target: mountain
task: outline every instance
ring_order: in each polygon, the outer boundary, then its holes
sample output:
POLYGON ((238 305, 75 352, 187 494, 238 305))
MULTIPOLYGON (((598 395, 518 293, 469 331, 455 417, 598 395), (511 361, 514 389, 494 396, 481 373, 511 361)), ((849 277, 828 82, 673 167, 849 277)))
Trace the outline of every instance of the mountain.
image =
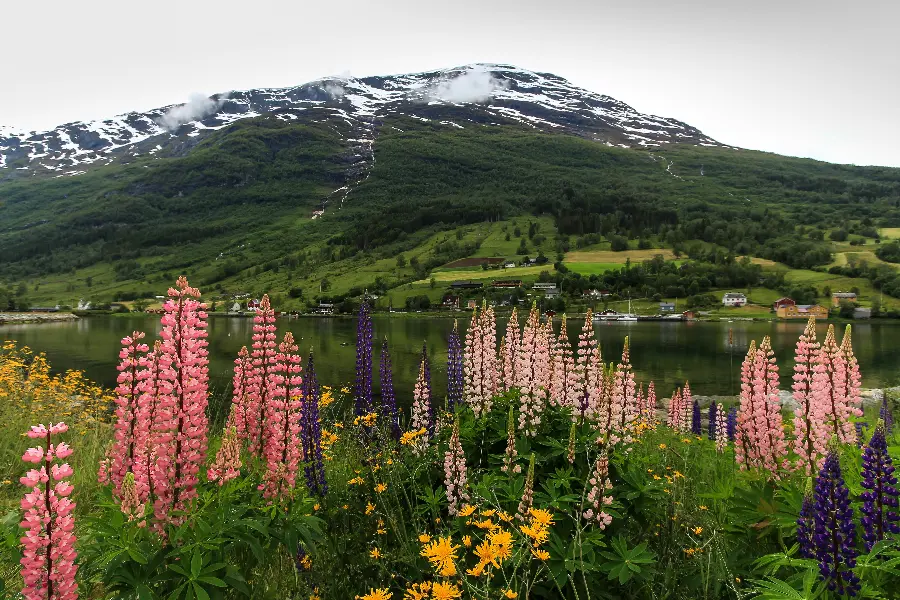
MULTIPOLYGON (((569 264, 578 249, 662 248, 718 262, 746 254, 804 269, 842 267, 834 252, 877 238, 879 229, 900 227, 900 169, 838 165, 744 150, 721 144, 678 120, 644 115, 617 100, 579 88, 554 75, 502 65, 473 65, 453 69, 401 76, 326 79, 292 88, 233 92, 100 122, 67 124, 48 132, 17 135, 0 128, 0 280, 36 301, 70 303, 77 297, 108 299, 160 294, 180 272, 219 295, 276 291, 286 307, 373 290, 440 295, 442 286, 428 284, 449 262, 469 257, 510 258, 539 254, 569 264), (843 238, 849 247, 834 248, 829 237, 843 238)), ((881 289, 900 289, 894 267, 878 264, 885 270, 865 274, 881 289)), ((636 282, 631 297, 647 294, 636 282)))
POLYGON ((537 129, 564 132, 622 147, 643 146, 651 147, 678 142, 714 146, 719 144, 696 129, 673 119, 645 115, 613 98, 583 90, 554 75, 529 71, 511 66, 478 64, 424 73, 394 76, 355 78, 328 78, 290 88, 249 90, 217 94, 209 98, 197 98, 184 105, 163 107, 142 113, 134 112, 103 120, 65 124, 45 132, 15 132, 12 128, 0 126, 0 174, 9 177, 49 172, 59 175, 79 175, 89 166, 129 161, 142 155, 181 155, 209 134, 239 120, 266 114, 284 120, 321 121, 340 118, 354 124, 347 141, 354 140, 363 148, 372 143, 373 123, 391 117, 404 116, 462 127, 472 124, 518 122, 537 129))

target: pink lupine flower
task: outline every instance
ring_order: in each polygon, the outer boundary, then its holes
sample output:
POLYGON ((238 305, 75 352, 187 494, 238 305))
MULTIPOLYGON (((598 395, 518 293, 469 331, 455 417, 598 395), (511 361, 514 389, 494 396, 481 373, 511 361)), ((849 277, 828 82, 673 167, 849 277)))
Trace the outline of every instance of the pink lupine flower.
POLYGON ((33 427, 27 434, 31 439, 41 439, 44 443, 43 448, 31 448, 26 453, 26 462, 34 462, 38 455, 43 457, 43 465, 38 469, 33 469, 20 479, 21 483, 30 489, 21 501, 21 508, 24 514, 20 526, 27 531, 21 539, 22 546, 21 573, 23 581, 22 596, 27 600, 75 600, 79 597, 75 578, 77 573, 73 512, 76 504, 69 499, 73 490, 72 485, 63 479, 72 475, 72 467, 53 463, 57 459, 63 459, 71 454, 71 449, 64 444, 53 444, 53 435, 65 432, 68 428, 63 422, 49 427, 41 425, 33 427))
POLYGON ((162 418, 163 413, 158 409, 162 395, 171 394, 172 382, 162 375, 171 363, 171 358, 161 352, 162 342, 157 340, 152 351, 141 359, 141 364, 138 406, 137 426, 135 433, 135 444, 137 451, 133 466, 135 484, 140 502, 152 505, 155 499, 153 474, 155 467, 157 445, 166 443, 170 435, 169 429, 170 421, 162 418))
POLYGON ((235 426, 228 426, 223 434, 221 445, 214 462, 207 472, 207 479, 212 482, 216 482, 221 486, 240 475, 240 469, 242 465, 241 458, 241 444, 235 426))
POLYGON ((295 486, 302 448, 301 430, 302 426, 301 358, 291 332, 286 332, 283 341, 279 346, 274 367, 271 371, 276 384, 275 392, 270 398, 265 416, 265 440, 264 455, 266 459, 267 469, 263 482, 260 486, 264 497, 270 500, 288 499, 295 486))
POLYGON ((533 504, 534 481, 535 471, 535 455, 533 452, 530 457, 522 498, 517 508, 516 519, 523 523, 531 511, 533 504))
POLYGON ((679 421, 677 429, 680 433, 686 433, 691 431, 692 422, 693 398, 689 382, 685 380, 685 384, 681 391, 680 400, 679 421))
POLYGON ((252 360, 247 347, 243 346, 234 362, 232 409, 231 415, 233 416, 237 436, 239 441, 249 443, 258 439, 258 435, 254 435, 255 417, 258 418, 258 406, 255 406, 255 400, 252 396, 253 392, 253 386, 251 382, 254 376, 254 370, 252 360))
POLYGON ((502 387, 505 392, 518 386, 518 379, 516 369, 518 350, 521 340, 521 334, 517 314, 517 309, 514 307, 507 324, 506 332, 503 339, 503 350, 500 357, 502 373, 502 387))
POLYGON ((612 517, 606 512, 606 508, 612 504, 613 498, 606 493, 613 488, 608 475, 608 458, 604 451, 597 459, 588 482, 590 488, 586 499, 588 507, 583 511, 582 516, 585 520, 596 524, 599 529, 604 530, 612 521, 612 517))
MULTIPOLYGON (((849 415, 851 415, 859 417, 863 415, 861 393, 861 377, 858 362, 854 354, 852 346, 851 325, 847 324, 845 331, 840 347, 841 356, 843 361, 844 371, 845 404, 849 423, 849 415)), ((854 433, 856 433, 855 427, 853 427, 854 433)))
POLYGON ((718 453, 723 453, 728 443, 727 423, 726 422, 727 416, 723 406, 720 402, 715 413, 715 438, 716 448, 718 453))
POLYGON ((179 277, 176 288, 168 289, 169 300, 165 303, 160 336, 162 340, 160 351, 166 358, 162 360, 160 378, 170 383, 160 396, 157 411, 158 434, 155 449, 154 471, 152 475, 155 495, 154 512, 158 531, 167 522, 180 523, 184 517, 170 515, 173 510, 183 514, 197 493, 198 474, 206 456, 207 444, 208 360, 205 304, 199 302, 200 291, 189 286, 185 277, 179 277))
POLYGON ((148 346, 139 341, 145 337, 144 333, 136 331, 121 340, 122 347, 119 353, 120 363, 117 367, 119 373, 117 378, 115 415, 116 419, 114 441, 109 454, 110 459, 106 475, 113 487, 114 495, 119 498, 121 494, 121 486, 126 474, 133 469, 136 452, 136 430, 138 426, 138 407, 140 378, 139 374, 141 355, 149 350, 148 346))
POLYGON ((618 436, 628 442, 631 437, 631 431, 638 416, 639 409, 636 402, 634 374, 630 359, 629 337, 626 335, 621 360, 616 369, 611 397, 611 402, 615 407, 612 413, 614 415, 613 426, 618 433, 618 436))
POLYGON ((615 444, 619 439, 615 430, 619 420, 619 405, 615 403, 613 398, 615 390, 616 368, 611 362, 608 366, 599 364, 596 388, 590 394, 590 404, 586 416, 592 423, 598 434, 597 442, 601 444, 615 444))
POLYGON ((669 403, 667 417, 667 426, 675 431, 680 431, 683 410, 682 395, 681 388, 675 390, 669 403))
POLYGON ((468 502, 470 497, 467 491, 467 471, 464 452, 461 444, 459 430, 459 422, 457 417, 454 423, 448 449, 445 453, 444 460, 444 466, 446 493, 448 501, 448 511, 451 516, 457 516, 460 502, 468 502))
POLYGON ((140 501, 134 475, 133 473, 129 472, 123 481, 121 495, 121 500, 120 507, 122 512, 127 518, 129 522, 143 519, 145 512, 145 504, 140 501))
POLYGON ((580 420, 593 418, 598 401, 596 394, 600 387, 600 371, 602 367, 602 357, 599 346, 594 333, 592 312, 589 307, 579 338, 575 362, 576 384, 573 392, 577 398, 576 403, 578 409, 573 411, 573 417, 580 420))
POLYGON ((787 444, 785 438, 780 405, 778 368, 776 363, 769 336, 765 336, 758 348, 754 358, 752 387, 755 430, 754 448, 756 455, 756 466, 768 471, 772 476, 777 476, 778 469, 787 453, 787 444))
MULTIPOLYGON (((465 339, 463 362, 464 380, 464 400, 472 409, 476 416, 481 416, 485 398, 483 370, 484 369, 483 352, 484 335, 481 328, 482 322, 478 315, 477 307, 473 312, 472 317, 465 339)), ((422 376, 424 382, 424 372, 422 376)))
POLYGON ((577 403, 576 389, 578 384, 578 375, 575 368, 574 356, 567 332, 567 317, 563 315, 560 331, 557 340, 553 363, 553 388, 551 392, 551 402, 558 406, 574 410, 577 403))
POLYGON ((260 305, 254 317, 251 355, 252 375, 247 378, 246 389, 244 390, 246 407, 244 421, 244 435, 248 441, 248 448, 252 455, 262 456, 265 445, 265 416, 272 398, 277 394, 277 385, 273 372, 277 359, 275 315, 267 293, 260 301, 260 305))
POLYGON ((481 331, 483 338, 481 346, 482 356, 482 374, 483 382, 482 386, 485 396, 485 400, 483 404, 483 412, 490 412, 492 399, 500 387, 500 367, 497 354, 496 327, 496 319, 493 307, 483 305, 481 316, 481 331))
POLYGON ((740 403, 736 419, 735 436, 735 458, 741 469, 748 469, 758 464, 758 452, 755 445, 759 434, 756 428, 756 422, 754 417, 757 411, 753 391, 753 372, 757 349, 755 340, 752 340, 746 356, 742 364, 741 375, 741 382, 740 403))
POLYGON ((521 467, 516 461, 518 454, 516 446, 514 408, 510 406, 508 417, 507 430, 507 444, 503 460, 503 464, 500 471, 509 475, 521 473, 521 467))
POLYGON ((424 356, 420 364, 419 374, 415 383, 411 418, 410 423, 413 431, 424 431, 424 433, 416 437, 411 444, 411 449, 415 454, 420 455, 424 452, 427 447, 429 442, 430 420, 431 409, 430 386, 426 383, 425 364, 424 356))
POLYGON ((826 456, 829 433, 826 423, 825 406, 821 403, 822 397, 816 394, 813 381, 815 361, 819 351, 819 344, 816 339, 815 319, 811 317, 797 342, 795 350, 793 384, 793 397, 797 405, 793 420, 795 437, 792 446, 797 458, 794 467, 809 476, 814 476, 818 474, 826 456))
POLYGON ((535 436, 540 425, 547 395, 546 383, 549 370, 549 342, 545 328, 541 324, 537 307, 534 303, 524 329, 517 359, 517 371, 519 375, 520 401, 520 410, 518 420, 518 428, 527 436, 535 436))
POLYGON ((645 408, 644 413, 646 416, 647 422, 652 425, 656 420, 656 408, 657 400, 654 382, 650 381, 644 403, 645 408))
POLYGON ((824 410, 828 431, 828 439, 835 435, 840 443, 853 444, 856 439, 856 430, 849 418, 856 413, 854 407, 848 404, 846 386, 848 379, 846 374, 847 362, 836 342, 833 325, 829 325, 825 339, 820 348, 813 367, 813 394, 824 410))

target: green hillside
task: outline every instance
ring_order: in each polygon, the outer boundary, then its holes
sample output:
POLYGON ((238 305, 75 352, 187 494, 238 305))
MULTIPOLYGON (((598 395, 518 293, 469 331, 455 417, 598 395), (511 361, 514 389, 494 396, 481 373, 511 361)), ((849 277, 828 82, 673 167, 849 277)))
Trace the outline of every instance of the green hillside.
MULTIPOLYGON (((80 298, 110 300, 159 295, 181 271, 216 296, 273 291, 283 308, 300 307, 327 298, 358 295, 365 289, 394 294, 401 301, 419 286, 437 298, 441 286, 429 284, 432 275, 443 283, 457 275, 437 272, 442 265, 467 256, 510 259, 544 254, 551 272, 560 255, 581 250, 664 249, 685 259, 716 260, 697 254, 714 247, 727 255, 760 257, 797 269, 839 270, 829 275, 862 278, 889 295, 900 296, 896 267, 882 261, 858 261, 870 253, 880 233, 900 228, 900 169, 844 166, 727 148, 670 145, 661 150, 614 148, 578 137, 539 132, 516 125, 475 125, 462 129, 402 117, 381 122, 370 172, 342 203, 332 192, 345 184, 349 158, 341 122, 305 123, 261 117, 239 121, 205 139, 186 155, 98 168, 78 177, 0 182, 0 280, 9 285, 7 296, 24 295, 33 303, 70 303, 80 298), (867 242, 868 247, 833 246, 833 231, 867 242), (311 218, 329 197, 322 217, 311 218)), ((620 260, 568 261, 575 272, 598 276, 617 267, 620 260)))

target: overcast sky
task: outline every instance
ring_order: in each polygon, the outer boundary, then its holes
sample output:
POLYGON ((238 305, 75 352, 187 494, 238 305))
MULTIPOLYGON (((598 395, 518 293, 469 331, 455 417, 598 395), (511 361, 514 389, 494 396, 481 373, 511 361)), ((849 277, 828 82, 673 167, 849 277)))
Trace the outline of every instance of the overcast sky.
POLYGON ((67 122, 92 119, 183 102, 193 93, 295 85, 328 75, 349 74, 357 76, 414 72, 478 62, 506 63, 559 75, 587 89, 615 97, 640 111, 683 120, 723 143, 843 163, 900 166, 900 0, 456 0, 452 2, 351 0, 312 2, 153 0, 50 0, 26 2, 3 1, 0 74, 0 124, 42 130, 67 122))

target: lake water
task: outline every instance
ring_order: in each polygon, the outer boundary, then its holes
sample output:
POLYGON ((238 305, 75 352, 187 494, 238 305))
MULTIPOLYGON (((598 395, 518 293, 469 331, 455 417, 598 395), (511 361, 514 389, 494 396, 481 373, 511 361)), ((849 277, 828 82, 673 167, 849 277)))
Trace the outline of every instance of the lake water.
MULTIPOLYGON (((625 335, 631 336, 632 360, 638 381, 655 381, 659 396, 671 394, 672 388, 688 379, 695 395, 736 394, 741 361, 751 340, 771 335, 781 373, 782 387, 789 390, 794 346, 805 324, 801 322, 626 322, 595 323, 605 362, 619 360, 625 335), (733 346, 729 347, 729 330, 733 330, 733 346)), ((0 325, 0 340, 15 340, 47 355, 54 370, 81 369, 92 379, 107 386, 115 386, 117 356, 120 339, 134 330, 145 331, 151 343, 160 329, 158 316, 128 316, 87 317, 76 321, 53 324, 0 325)), ((422 346, 425 341, 431 358, 434 396, 442 399, 446 391, 447 340, 454 321, 450 319, 407 317, 374 317, 376 379, 380 340, 387 337, 391 348, 398 401, 404 404, 410 403, 422 346)), ((355 319, 345 318, 278 319, 279 340, 286 329, 294 334, 304 356, 313 348, 320 383, 333 386, 352 385, 355 373, 355 319)), ((861 367, 864 387, 886 387, 900 384, 900 325, 876 322, 853 325, 853 345, 861 367)), ((252 318, 213 317, 209 324, 210 376, 216 392, 225 394, 229 386, 234 359, 242 345, 250 345, 252 318)), ((574 340, 582 322, 570 319, 569 332, 574 340)), ((469 322, 462 312, 458 324, 463 331, 469 322)), ((820 324, 820 341, 824 336, 827 325, 820 324)))

